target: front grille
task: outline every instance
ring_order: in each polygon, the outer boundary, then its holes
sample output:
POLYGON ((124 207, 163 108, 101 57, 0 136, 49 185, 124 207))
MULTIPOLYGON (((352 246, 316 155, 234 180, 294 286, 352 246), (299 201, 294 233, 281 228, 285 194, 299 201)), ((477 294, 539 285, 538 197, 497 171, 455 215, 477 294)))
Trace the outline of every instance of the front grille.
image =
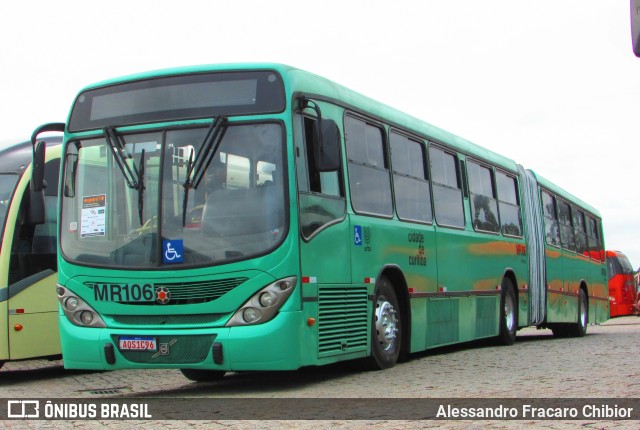
POLYGON ((163 287, 169 290, 171 294, 171 299, 170 304, 203 303, 215 300, 245 282, 249 278, 243 277, 196 282, 162 283, 155 283, 153 287, 158 288, 163 287))
MULTIPOLYGON (((165 282, 154 283, 152 287, 154 292, 153 300, 135 300, 135 294, 141 295, 142 291, 132 289, 130 294, 128 285, 124 284, 122 290, 127 292, 122 294, 126 297, 130 297, 129 294, 134 297, 133 302, 131 298, 122 300, 116 300, 112 297, 105 300, 125 304, 153 306, 198 304, 210 302, 219 298, 248 280, 250 278, 244 277, 231 278, 193 282, 177 282, 173 283, 165 282), (157 299, 157 291, 161 288, 171 296, 169 301, 160 303, 157 299)), ((86 282, 85 285, 93 289, 97 288, 100 283, 94 282, 86 282)), ((111 287, 119 287, 120 284, 116 284, 110 283, 111 287)), ((118 292, 117 298, 123 297, 118 292)), ((103 289, 102 294, 106 294, 103 289)), ((115 296, 115 293, 110 293, 115 296)))
MULTIPOLYGON (((205 360, 211 350, 216 337, 216 333, 211 335, 200 335, 170 336, 164 335, 155 337, 158 347, 158 351, 137 351, 125 350, 119 352, 129 361, 137 363, 162 364, 188 364, 199 363, 205 360)), ((115 345, 119 344, 118 339, 119 335, 112 335, 112 339, 115 345)))
POLYGON ((228 315, 226 314, 197 314, 195 315, 115 315, 109 316, 115 323, 128 326, 147 326, 170 325, 196 325, 213 323, 228 315))

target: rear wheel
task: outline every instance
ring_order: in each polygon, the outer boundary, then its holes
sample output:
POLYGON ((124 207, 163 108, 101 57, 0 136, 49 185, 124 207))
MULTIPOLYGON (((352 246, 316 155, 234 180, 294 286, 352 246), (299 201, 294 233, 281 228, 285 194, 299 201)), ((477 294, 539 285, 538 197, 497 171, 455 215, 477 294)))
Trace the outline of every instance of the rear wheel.
POLYGON ((588 306, 586 292, 580 288, 578 298, 578 319, 577 323, 571 325, 569 329, 569 334, 574 337, 581 337, 585 336, 587 332, 588 316, 588 306))
POLYGON ((393 367, 396 363, 400 354, 401 342, 401 319, 399 303, 391 283, 386 277, 381 277, 376 286, 374 296, 374 306, 372 320, 371 351, 371 355, 368 359, 367 364, 369 368, 377 370, 393 367))
POLYGON ((180 369, 181 373, 188 379, 197 382, 208 382, 220 380, 225 375, 226 371, 213 370, 191 369, 180 369))
POLYGON ((497 340, 500 345, 511 345, 515 342, 517 327, 517 312, 515 295, 513 286, 511 280, 504 278, 501 287, 502 288, 500 310, 501 308, 500 331, 497 340))

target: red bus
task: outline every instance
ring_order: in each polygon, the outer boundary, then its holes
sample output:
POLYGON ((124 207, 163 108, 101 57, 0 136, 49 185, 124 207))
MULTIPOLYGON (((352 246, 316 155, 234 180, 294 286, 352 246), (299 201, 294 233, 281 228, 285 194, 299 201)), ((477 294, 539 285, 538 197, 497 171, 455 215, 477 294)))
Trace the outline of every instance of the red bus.
POLYGON ((635 272, 627 257, 622 252, 607 250, 606 257, 608 276, 609 295, 610 305, 610 318, 620 316, 636 314, 636 284, 634 276, 635 272))

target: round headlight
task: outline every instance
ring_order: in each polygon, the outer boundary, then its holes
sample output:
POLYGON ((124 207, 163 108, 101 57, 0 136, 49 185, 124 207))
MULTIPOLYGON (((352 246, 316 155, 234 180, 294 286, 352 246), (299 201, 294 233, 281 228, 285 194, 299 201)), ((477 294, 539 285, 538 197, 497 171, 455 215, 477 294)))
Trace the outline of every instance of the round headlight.
POLYGON ((70 297, 65 300, 65 306, 69 311, 73 311, 78 307, 79 303, 79 301, 77 297, 70 297))
POLYGON ((93 316, 92 312, 88 311, 83 311, 82 313, 81 311, 80 318, 81 322, 86 325, 90 325, 91 324, 93 320, 93 316))
POLYGON ((242 315, 245 322, 251 324, 249 323, 253 323, 257 321, 261 318, 262 314, 260 310, 256 308, 253 308, 249 307, 244 310, 242 315))
POLYGON ((284 291, 285 290, 289 289, 291 287, 291 283, 288 281, 281 281, 279 285, 280 289, 284 291))
POLYGON ((60 297, 64 296, 65 292, 66 292, 64 288, 60 286, 58 287, 57 288, 57 293, 59 297, 60 297))
POLYGON ((261 306, 266 307, 272 306, 275 302, 275 297, 272 293, 268 292, 265 292, 261 294, 259 298, 259 302, 261 306))

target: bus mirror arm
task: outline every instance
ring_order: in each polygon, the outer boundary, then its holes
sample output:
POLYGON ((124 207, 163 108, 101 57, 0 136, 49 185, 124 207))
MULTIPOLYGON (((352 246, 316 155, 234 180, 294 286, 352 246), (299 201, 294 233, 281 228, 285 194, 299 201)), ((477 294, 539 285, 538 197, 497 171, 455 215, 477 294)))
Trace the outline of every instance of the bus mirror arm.
POLYGON ((633 51, 636 57, 640 57, 640 0, 630 0, 630 9, 631 31, 632 45, 633 51))
POLYGON ((302 96, 299 99, 300 112, 307 108, 314 110, 317 116, 317 121, 315 129, 315 139, 314 152, 316 168, 320 172, 333 172, 339 170, 340 162, 340 136, 338 128, 334 120, 327 119, 323 119, 319 105, 314 101, 302 96))
POLYGON ((37 140, 39 134, 46 132, 64 132, 65 127, 65 123, 47 123, 35 129, 31 136, 32 150, 32 170, 31 174, 29 198, 28 220, 31 225, 43 224, 45 220, 44 183, 44 172, 46 149, 46 142, 37 140))

